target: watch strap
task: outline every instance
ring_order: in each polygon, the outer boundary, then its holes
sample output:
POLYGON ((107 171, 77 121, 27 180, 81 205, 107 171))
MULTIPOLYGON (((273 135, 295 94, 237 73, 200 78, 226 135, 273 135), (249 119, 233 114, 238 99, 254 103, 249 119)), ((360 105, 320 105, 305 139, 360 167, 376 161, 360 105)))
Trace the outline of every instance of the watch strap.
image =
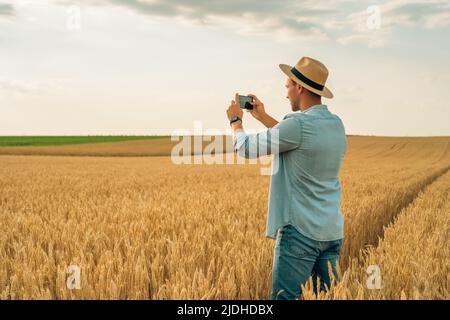
POLYGON ((230 118, 230 124, 231 124, 235 122, 241 120, 242 122, 242 119, 238 116, 234 116, 230 118))

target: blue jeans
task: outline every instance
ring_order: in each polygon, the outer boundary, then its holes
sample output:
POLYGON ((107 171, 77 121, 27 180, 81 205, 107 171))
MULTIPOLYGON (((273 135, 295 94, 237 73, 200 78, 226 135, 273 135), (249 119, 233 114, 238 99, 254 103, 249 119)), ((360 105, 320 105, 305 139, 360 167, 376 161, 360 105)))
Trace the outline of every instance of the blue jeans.
POLYGON ((311 275, 313 277, 314 291, 317 295, 317 282, 319 277, 321 292, 326 290, 325 284, 330 288, 331 282, 330 275, 328 271, 328 262, 330 262, 332 271, 337 282, 338 276, 336 272, 336 264, 339 258, 342 246, 342 239, 331 241, 317 241, 309 238, 298 232, 296 228, 291 225, 286 225, 278 230, 275 246, 272 274, 272 286, 271 299, 276 300, 292 300, 300 298, 302 292, 300 285, 305 284, 311 275))

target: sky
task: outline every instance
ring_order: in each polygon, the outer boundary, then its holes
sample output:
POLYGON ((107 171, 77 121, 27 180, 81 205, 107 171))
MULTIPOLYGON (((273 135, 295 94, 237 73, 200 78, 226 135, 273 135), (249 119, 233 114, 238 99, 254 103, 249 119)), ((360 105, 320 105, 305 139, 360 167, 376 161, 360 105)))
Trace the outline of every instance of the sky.
MULTIPOLYGON (((334 94, 334 99, 322 99, 331 112, 342 118, 347 134, 389 136, 450 136, 450 1, 432 0, 407 1, 297 0, 97 0, 75 1, 28 0, 0 1, 0 135, 170 135, 179 128, 194 132, 195 121, 200 121, 203 130, 215 129, 225 132, 229 127, 225 112, 236 92, 243 94, 253 93, 264 103, 267 113, 280 121, 291 109, 284 86, 286 77, 277 66, 282 63, 294 66, 302 56, 308 56, 320 60, 330 70, 326 85, 334 94)), ((258 130, 264 127, 249 115, 244 113, 244 128, 258 130)))

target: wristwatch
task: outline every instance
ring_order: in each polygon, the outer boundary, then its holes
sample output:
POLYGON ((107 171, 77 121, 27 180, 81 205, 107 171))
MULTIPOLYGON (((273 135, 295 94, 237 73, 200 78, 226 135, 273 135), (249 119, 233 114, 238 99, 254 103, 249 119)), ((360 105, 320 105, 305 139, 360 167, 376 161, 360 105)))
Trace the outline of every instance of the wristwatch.
POLYGON ((235 122, 240 120, 241 121, 243 120, 238 116, 234 116, 229 119, 230 121, 230 125, 235 122))

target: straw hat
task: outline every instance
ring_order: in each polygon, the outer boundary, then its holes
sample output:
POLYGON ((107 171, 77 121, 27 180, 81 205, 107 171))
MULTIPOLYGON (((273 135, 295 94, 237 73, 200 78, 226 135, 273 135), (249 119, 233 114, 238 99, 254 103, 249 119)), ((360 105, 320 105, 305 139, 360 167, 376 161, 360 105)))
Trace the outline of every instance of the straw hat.
POLYGON ((313 59, 309 57, 302 57, 294 67, 284 64, 279 65, 280 69, 291 79, 297 83, 303 86, 307 89, 321 96, 328 98, 333 98, 333 94, 325 85, 328 75, 328 69, 320 61, 313 59))

